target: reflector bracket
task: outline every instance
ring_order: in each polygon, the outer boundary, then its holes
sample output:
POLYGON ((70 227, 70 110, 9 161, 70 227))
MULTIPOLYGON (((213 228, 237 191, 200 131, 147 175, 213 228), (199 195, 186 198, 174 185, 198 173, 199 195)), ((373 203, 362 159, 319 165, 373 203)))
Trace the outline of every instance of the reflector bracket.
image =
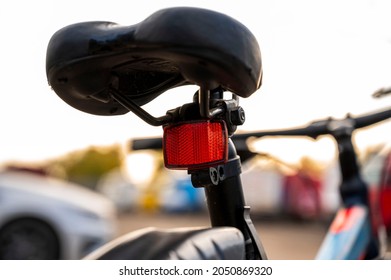
POLYGON ((201 121, 182 123, 164 127, 163 147, 165 166, 170 169, 196 169, 214 166, 221 164, 227 161, 228 147, 228 138, 227 129, 224 121, 219 121, 201 120, 201 121))

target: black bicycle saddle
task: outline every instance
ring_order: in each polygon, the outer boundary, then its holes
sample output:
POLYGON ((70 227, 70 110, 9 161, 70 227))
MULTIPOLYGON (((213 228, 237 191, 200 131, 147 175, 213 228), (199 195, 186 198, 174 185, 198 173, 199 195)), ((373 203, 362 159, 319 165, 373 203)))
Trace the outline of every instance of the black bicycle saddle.
POLYGON ((110 89, 113 88, 141 107, 169 89, 188 84, 194 84, 209 89, 221 87, 242 97, 248 97, 260 87, 262 75, 261 55, 257 41, 251 32, 243 25, 227 15, 199 8, 178 7, 164 9, 156 12, 138 24, 125 26, 110 22, 84 22, 70 25, 59 30, 52 37, 47 47, 46 70, 49 85, 68 104, 84 112, 99 115, 118 115, 129 111, 110 97, 110 89))

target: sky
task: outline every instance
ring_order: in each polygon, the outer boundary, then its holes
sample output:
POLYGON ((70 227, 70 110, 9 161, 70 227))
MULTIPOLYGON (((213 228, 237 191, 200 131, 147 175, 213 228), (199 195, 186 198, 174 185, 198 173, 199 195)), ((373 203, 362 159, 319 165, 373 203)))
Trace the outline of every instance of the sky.
MULTIPOLYGON (((295 0, 255 1, 251 0, 231 1, 158 1, 144 0, 136 3, 127 0, 87 1, 6 0, 0 3, 0 32, 1 36, 0 57, 1 88, 0 117, 2 125, 0 140, 0 163, 11 161, 34 161, 48 159, 92 145, 124 144, 133 137, 158 136, 162 134, 161 128, 149 126, 131 113, 120 116, 106 117, 91 115, 77 110, 64 103, 48 86, 45 70, 46 47, 53 33, 64 26, 78 22, 96 20, 112 21, 124 25, 136 24, 159 9, 176 6, 190 6, 207 8, 227 14, 243 23, 255 34, 261 48, 264 74, 262 87, 249 98, 239 101, 246 112, 247 121, 240 129, 244 131, 274 129, 303 125, 313 120, 330 116, 341 118, 349 112, 354 115, 369 112, 389 106, 391 97, 375 100, 370 95, 379 88, 391 86, 391 0, 331 0, 325 1, 295 0)), ((155 116, 163 115, 168 110, 190 101, 196 88, 189 86, 169 91, 144 107, 155 116)), ((389 122, 356 140, 363 146, 386 140, 390 130, 389 122)), ((268 149, 274 149, 282 155, 293 158, 299 144, 289 146, 272 141, 264 146, 268 149)), ((324 140, 315 146, 306 144, 302 145, 310 153, 323 152, 323 156, 330 156, 330 141, 324 140)))

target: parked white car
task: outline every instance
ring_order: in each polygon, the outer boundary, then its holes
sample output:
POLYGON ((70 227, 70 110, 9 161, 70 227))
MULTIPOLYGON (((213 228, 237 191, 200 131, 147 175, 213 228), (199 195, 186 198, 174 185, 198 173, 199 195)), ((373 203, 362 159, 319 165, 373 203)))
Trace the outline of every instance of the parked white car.
POLYGON ((116 234, 116 210, 114 204, 103 196, 78 185, 36 174, 30 172, 5 170, 0 173, 0 259, 80 259, 93 250, 114 238, 116 234))
POLYGON ((109 199, 116 205, 117 211, 122 213, 131 211, 136 209, 138 205, 140 191, 130 179, 126 177, 122 171, 115 169, 102 177, 98 182, 96 188, 97 191, 109 199))

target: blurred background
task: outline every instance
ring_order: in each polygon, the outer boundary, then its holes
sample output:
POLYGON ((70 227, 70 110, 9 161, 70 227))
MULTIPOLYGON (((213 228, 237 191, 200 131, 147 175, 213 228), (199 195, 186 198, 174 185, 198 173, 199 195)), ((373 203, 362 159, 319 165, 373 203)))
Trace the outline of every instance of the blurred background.
MULTIPOLYGON (((46 46, 53 33, 64 26, 82 21, 99 20, 111 21, 126 25, 137 24, 156 10, 174 6, 191 6, 207 8, 228 14, 248 27, 258 39, 263 57, 264 78, 262 88, 250 98, 240 100, 246 112, 246 123, 238 129, 242 132, 295 127, 305 125, 314 120, 330 117, 341 118, 347 114, 358 115, 389 107, 391 97, 375 98, 371 95, 378 89, 391 86, 391 19, 388 14, 391 8, 391 2, 384 0, 316 1, 296 0, 258 1, 256 7, 253 1, 143 1, 144 5, 136 5, 124 0, 100 1, 67 1, 67 3, 19 0, 0 3, 0 28, 3 43, 0 48, 2 92, 3 101, 0 105, 2 123, 0 163, 0 252, 3 258, 49 258, 78 259, 102 244, 128 231, 151 225, 165 227, 209 225, 203 191, 192 187, 186 172, 165 170, 160 150, 132 151, 131 140, 135 138, 162 136, 161 128, 151 127, 130 113, 124 116, 106 117, 88 115, 65 104, 48 86, 45 71, 46 46)), ((327 229, 328 223, 340 204, 337 188, 340 176, 336 156, 335 142, 329 136, 316 139, 286 138, 267 138, 249 143, 251 150, 261 153, 243 165, 243 177, 246 200, 251 207, 255 223, 270 257, 276 259, 312 259, 327 229)), ((385 122, 356 132, 354 138, 364 175, 372 189, 389 188, 390 156, 390 121, 385 122)), ((188 86, 168 92, 143 108, 157 116, 192 99, 195 87, 188 86)))

